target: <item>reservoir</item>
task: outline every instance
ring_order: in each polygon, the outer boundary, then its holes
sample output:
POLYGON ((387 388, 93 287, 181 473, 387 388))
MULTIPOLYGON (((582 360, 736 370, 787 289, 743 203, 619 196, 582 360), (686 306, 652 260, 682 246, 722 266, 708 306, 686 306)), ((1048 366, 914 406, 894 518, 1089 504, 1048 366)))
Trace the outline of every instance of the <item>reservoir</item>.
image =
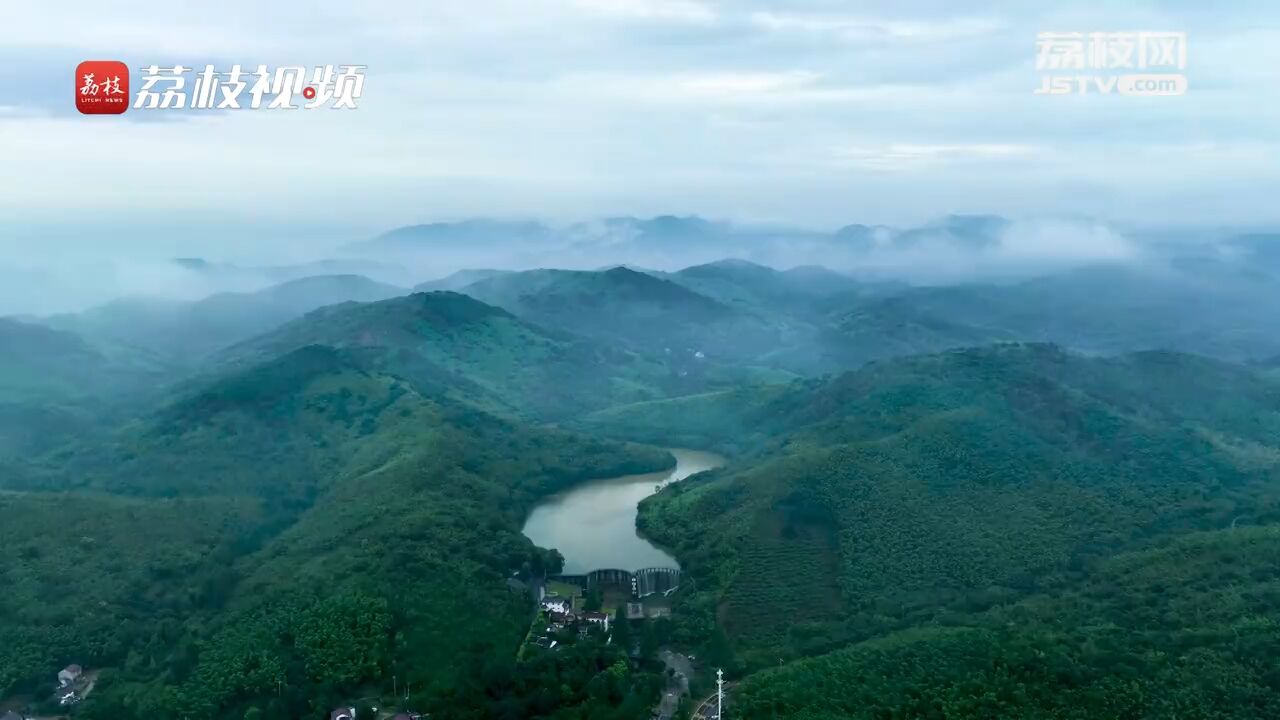
POLYGON ((724 464, 724 458, 713 453, 681 449, 669 449, 678 461, 674 468, 660 472, 588 481, 545 500, 532 511, 522 531, 538 546, 557 549, 565 558, 564 574, 583 574, 599 569, 619 569, 631 571, 653 567, 680 567, 675 559, 637 534, 636 523, 639 502, 655 492, 657 488, 724 464))

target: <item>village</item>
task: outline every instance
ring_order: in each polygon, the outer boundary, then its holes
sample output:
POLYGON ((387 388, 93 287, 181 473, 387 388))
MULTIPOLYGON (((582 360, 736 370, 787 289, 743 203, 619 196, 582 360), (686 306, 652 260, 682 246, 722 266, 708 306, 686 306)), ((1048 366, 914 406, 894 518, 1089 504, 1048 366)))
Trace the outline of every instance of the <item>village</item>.
POLYGON ((697 700, 705 695, 705 688, 690 687, 698 673, 695 669, 696 658, 646 641, 654 636, 654 623, 671 618, 671 596, 677 588, 678 571, 663 570, 655 587, 653 574, 605 570, 585 575, 550 576, 537 591, 540 597, 529 632, 517 656, 526 661, 535 653, 555 653, 590 639, 607 644, 621 643, 634 663, 648 656, 662 664, 665 686, 652 713, 653 720, 672 720, 685 707, 693 718, 708 720, 716 716, 710 709, 717 706, 708 698, 697 700))
POLYGON ((670 595, 678 588, 679 571, 667 568, 654 568, 633 572, 618 570, 598 570, 585 575, 551 575, 537 588, 538 608, 526 643, 544 649, 553 649, 562 644, 564 633, 575 633, 581 638, 595 630, 607 639, 611 638, 610 625, 617 622, 619 613, 628 621, 671 617, 670 595))
POLYGON ((550 591, 542 598, 527 642, 537 647, 552 650, 564 641, 556 638, 565 633, 574 633, 583 638, 594 629, 609 638, 612 615, 602 610, 603 602, 592 603, 596 609, 587 611, 586 599, 577 592, 577 588, 556 582, 556 589, 550 591))

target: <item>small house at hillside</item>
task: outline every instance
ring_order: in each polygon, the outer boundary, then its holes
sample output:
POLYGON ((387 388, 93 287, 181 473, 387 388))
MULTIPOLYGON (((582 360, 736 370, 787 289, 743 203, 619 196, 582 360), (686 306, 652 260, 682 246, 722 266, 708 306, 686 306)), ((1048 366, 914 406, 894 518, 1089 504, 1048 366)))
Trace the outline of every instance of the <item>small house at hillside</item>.
POLYGON ((330 720, 356 720, 356 711, 354 707, 342 707, 333 710, 330 714, 330 720))
POLYGON ((60 686, 64 687, 72 684, 78 680, 83 675, 83 670, 81 666, 77 664, 73 664, 68 666, 59 672, 57 677, 60 686))
POLYGON ((572 609, 572 599, 563 597, 546 597, 541 602, 542 609, 551 612, 566 613, 572 609))
POLYGON ((584 613, 583 617, 587 623, 594 625, 602 625, 605 631, 607 631, 609 626, 609 616, 605 613, 594 612, 584 613))

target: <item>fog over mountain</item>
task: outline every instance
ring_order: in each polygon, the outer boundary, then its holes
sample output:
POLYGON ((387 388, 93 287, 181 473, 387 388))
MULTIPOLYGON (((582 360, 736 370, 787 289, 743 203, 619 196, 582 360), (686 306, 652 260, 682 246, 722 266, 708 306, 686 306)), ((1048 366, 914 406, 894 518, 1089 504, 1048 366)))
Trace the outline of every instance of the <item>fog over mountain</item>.
POLYGON ((1280 2, 941 0, 226 0, 216 3, 6 2, 0 33, 0 720, 1280 720, 1280 2))
POLYGON ((1100 220, 1073 218, 1009 218, 987 215, 948 215, 916 227, 852 224, 826 230, 665 215, 648 218, 614 217, 558 225, 532 220, 475 219, 404 226, 348 243, 318 243, 311 254, 295 252, 287 263, 274 256, 258 260, 241 248, 232 262, 223 258, 207 241, 193 243, 188 257, 75 257, 64 260, 18 256, 0 260, 0 315, 42 315, 77 311, 126 296, 195 301, 217 292, 252 292, 285 281, 320 275, 358 274, 383 283, 406 287, 430 284, 460 270, 519 270, 536 268, 593 269, 618 265, 668 271, 733 257, 777 268, 817 265, 865 279, 898 280, 918 284, 1019 280, 1095 263, 1157 263, 1203 261, 1242 264, 1261 269, 1280 267, 1273 231, 1217 229, 1171 231, 1121 227, 1100 220))
POLYGON ((820 264, 843 271, 921 281, 953 280, 1000 275, 1023 276, 1088 262, 1136 259, 1141 251, 1121 232, 1097 221, 1034 219, 1018 221, 996 216, 949 215, 921 226, 902 228, 853 224, 827 231, 711 220, 695 216, 617 217, 556 227, 540 223, 481 220, 415 225, 396 229, 343 249, 354 254, 395 258, 408 265, 432 265, 446 258, 465 265, 517 269, 532 267, 563 267, 581 270, 616 263, 668 271, 734 256, 776 267, 820 264))

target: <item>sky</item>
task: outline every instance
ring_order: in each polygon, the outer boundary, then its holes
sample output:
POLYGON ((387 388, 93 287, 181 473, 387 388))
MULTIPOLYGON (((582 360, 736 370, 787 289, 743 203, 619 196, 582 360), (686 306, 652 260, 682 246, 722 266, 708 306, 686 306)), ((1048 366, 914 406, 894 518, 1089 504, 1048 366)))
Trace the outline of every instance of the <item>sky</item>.
POLYGON ((616 215, 695 214, 713 218, 830 229, 849 223, 915 224, 947 213, 1074 216, 1158 226, 1275 224, 1280 211, 1280 4, 1273 2, 964 2, 954 1, 478 0, 170 3, 65 0, 57 3, 9 3, 0 34, 0 266, 41 258, 197 255, 222 259, 307 257, 403 224, 480 216, 561 221, 616 215), (195 66, 361 64, 369 69, 358 109, 81 116, 71 100, 75 64, 87 58, 195 66), (1168 31, 1188 33, 1188 93, 1181 97, 1041 96, 1035 60, 1037 32, 1168 31))

